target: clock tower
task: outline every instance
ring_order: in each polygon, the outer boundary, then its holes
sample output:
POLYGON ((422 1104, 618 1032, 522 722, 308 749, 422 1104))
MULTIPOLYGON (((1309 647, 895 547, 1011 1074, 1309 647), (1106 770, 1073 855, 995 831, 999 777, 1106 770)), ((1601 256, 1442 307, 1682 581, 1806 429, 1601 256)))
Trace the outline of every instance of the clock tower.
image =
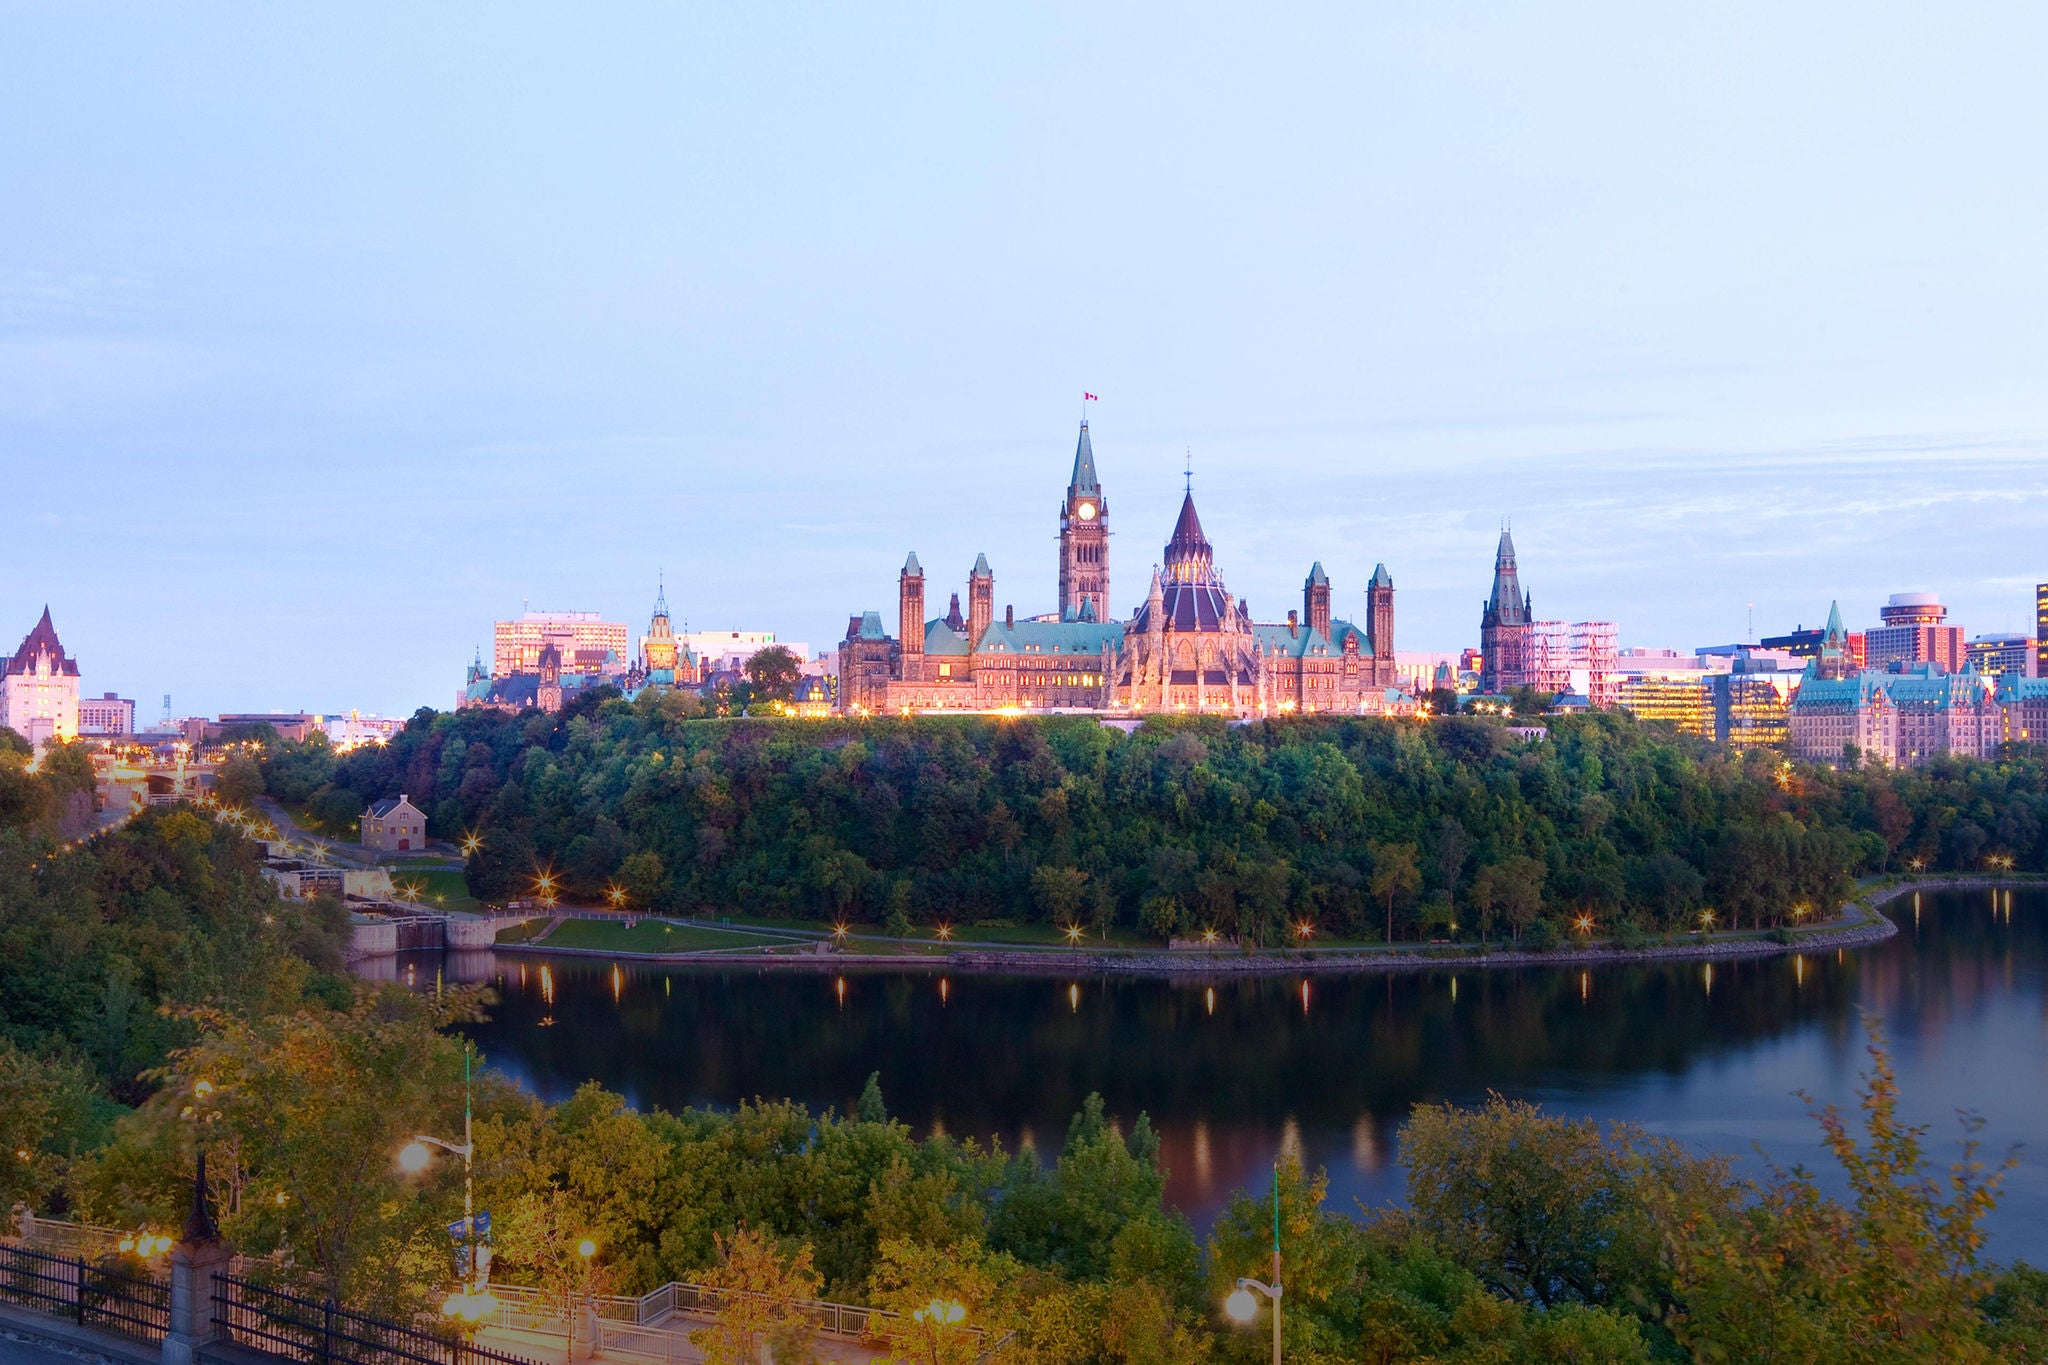
POLYGON ((1097 476, 1087 421, 1082 420, 1072 476, 1060 513, 1059 603, 1063 619, 1077 619, 1085 609, 1097 621, 1110 621, 1107 508, 1097 476))

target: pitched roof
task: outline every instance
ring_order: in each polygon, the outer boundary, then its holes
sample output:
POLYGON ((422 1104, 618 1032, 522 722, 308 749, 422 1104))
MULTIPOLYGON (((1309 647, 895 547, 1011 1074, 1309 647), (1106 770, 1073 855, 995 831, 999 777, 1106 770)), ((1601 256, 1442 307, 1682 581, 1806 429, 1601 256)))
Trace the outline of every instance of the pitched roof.
POLYGON ((372 802, 366 813, 373 818, 385 818, 402 805, 416 814, 422 814, 417 807, 412 806, 407 796, 403 795, 397 798, 387 798, 372 802))
POLYGON ((1313 563, 1307 581, 1307 585, 1327 585, 1329 581, 1325 571, 1319 560, 1313 563))
POLYGON ((923 572, 915 552, 911 551, 908 555, 901 573, 906 576, 921 577, 923 572))
POLYGON ((1099 495, 1100 491, 1094 460, 1087 421, 1084 419, 1081 423, 1069 493, 1071 497, 1083 494, 1099 495))
POLYGON ((1080 621, 1007 621, 992 622, 982 638, 977 654, 1051 654, 1099 656, 1105 643, 1115 650, 1123 640, 1124 628, 1120 623, 1080 621))
POLYGON ((992 570, 986 558, 985 553, 978 553, 977 558, 971 572, 971 577, 993 577, 992 570))
POLYGON ((1384 562, 1379 562, 1376 566, 1374 572, 1369 581, 1369 586, 1393 588, 1393 582, 1384 562))
POLYGON ((964 657, 969 654, 968 641, 946 619, 937 619, 927 622, 925 630, 924 651, 927 655, 964 657))
POLYGON ((862 640, 881 640, 886 638, 886 634, 879 611, 865 611, 862 616, 858 636, 862 640))
POLYGON ((0 670, 0 674, 23 674, 33 672, 38 654, 48 654, 52 674, 77 676, 79 671, 75 660, 66 656, 53 625, 49 609, 46 605, 38 622, 23 640, 19 648, 0 670))
POLYGON ((1509 531, 1503 528, 1497 550, 1492 590, 1485 609, 1485 619, 1497 624, 1514 625, 1527 624, 1526 600, 1520 587, 1514 546, 1509 531))

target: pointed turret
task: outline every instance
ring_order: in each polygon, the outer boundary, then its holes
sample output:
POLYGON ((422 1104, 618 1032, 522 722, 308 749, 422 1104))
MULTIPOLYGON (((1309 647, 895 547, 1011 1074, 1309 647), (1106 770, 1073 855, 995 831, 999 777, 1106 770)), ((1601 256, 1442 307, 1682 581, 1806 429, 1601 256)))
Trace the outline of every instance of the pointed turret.
POLYGON ((1828 644, 1838 646, 1846 640, 1846 631, 1840 614, 1838 601, 1832 601, 1824 633, 1824 639, 1828 644))
POLYGON ((1307 582, 1309 586, 1320 585, 1327 585, 1329 580, 1323 566, 1319 561, 1314 561, 1307 582))
POLYGON ((1072 476, 1068 492, 1070 499, 1086 495, 1100 495, 1100 488, 1093 455, 1088 422, 1084 419, 1081 423, 1072 476))
POLYGON ((1389 589, 1393 587, 1391 576, 1383 562, 1376 564, 1374 572, 1369 581, 1368 587, 1383 587, 1389 589))
POLYGON ((1176 582, 1208 582, 1212 575, 1213 551, 1205 536, 1190 491, 1185 494, 1182 507, 1164 553, 1166 576, 1176 582))
POLYGON ((1523 625, 1529 621, 1530 603, 1520 586, 1515 551, 1510 532, 1503 528, 1498 546, 1492 589, 1486 608, 1485 619, 1494 625, 1523 625))
POLYGON ((922 577, 922 569, 915 552, 911 550, 901 571, 904 576, 922 577))

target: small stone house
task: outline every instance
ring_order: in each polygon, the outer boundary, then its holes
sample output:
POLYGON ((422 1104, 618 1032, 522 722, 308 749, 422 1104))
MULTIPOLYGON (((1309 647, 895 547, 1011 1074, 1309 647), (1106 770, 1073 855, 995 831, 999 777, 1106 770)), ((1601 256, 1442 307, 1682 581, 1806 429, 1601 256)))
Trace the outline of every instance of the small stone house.
POLYGON ((426 815, 410 803, 406 793, 397 798, 374 802, 363 813, 360 823, 361 845, 367 848, 386 852, 421 850, 426 847, 426 815))

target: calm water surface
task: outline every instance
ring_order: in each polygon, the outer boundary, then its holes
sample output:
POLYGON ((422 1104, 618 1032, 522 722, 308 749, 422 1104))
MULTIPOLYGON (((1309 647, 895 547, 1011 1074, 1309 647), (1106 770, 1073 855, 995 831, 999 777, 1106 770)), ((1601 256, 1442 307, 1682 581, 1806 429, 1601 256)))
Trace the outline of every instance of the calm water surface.
POLYGON ((613 966, 599 959, 430 954, 400 962, 401 974, 495 980, 503 1000, 475 1035, 492 1061, 550 1100, 593 1078, 643 1106, 728 1106, 757 1095, 849 1109, 870 1071, 879 1071, 890 1110, 917 1129, 1057 1149, 1069 1117, 1092 1090, 1126 1121, 1145 1110, 1161 1134, 1173 1201, 1203 1224, 1238 1187, 1256 1183, 1283 1146, 1328 1169, 1334 1208, 1398 1201, 1400 1124, 1417 1101, 1480 1102, 1490 1090, 1566 1112, 1629 1120, 1754 1166, 1758 1144, 1779 1164, 1827 1165, 1798 1089, 1850 1108, 1867 1060, 1861 1010, 1883 1017, 1911 1121, 1930 1124, 1930 1151, 1943 1166, 1954 1157, 1958 1109, 1981 1114, 1992 1154, 2023 1143, 2022 1161, 1992 1222, 1992 1255, 2048 1262, 2048 893, 1934 893, 1890 907, 1903 932, 1876 949, 1741 962, 1453 971, 1340 978, 1051 979, 921 971, 814 972, 613 966))

